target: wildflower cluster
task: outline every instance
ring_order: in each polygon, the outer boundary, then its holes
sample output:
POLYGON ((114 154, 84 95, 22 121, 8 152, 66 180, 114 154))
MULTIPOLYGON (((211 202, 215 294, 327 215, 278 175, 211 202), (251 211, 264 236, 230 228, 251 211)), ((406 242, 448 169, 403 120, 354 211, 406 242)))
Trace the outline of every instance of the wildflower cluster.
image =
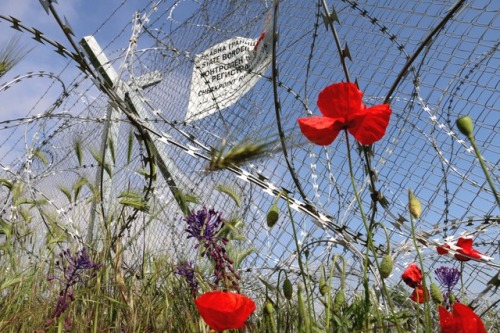
MULTIPOLYGON (((68 249, 59 254, 60 259, 56 261, 55 265, 62 273, 62 277, 52 276, 48 277, 49 281, 57 280, 61 283, 62 287, 60 291, 55 310, 51 314, 46 324, 48 326, 50 325, 65 312, 71 302, 75 301, 74 290, 74 286, 78 284, 87 285, 88 281, 97 275, 97 271, 101 266, 100 264, 92 262, 87 253, 85 247, 84 247, 73 255, 72 255, 70 250, 68 249)), ((72 326, 69 317, 65 321, 65 326, 67 330, 72 326)))
POLYGON ((206 256, 215 263, 214 273, 215 277, 213 283, 214 287, 218 286, 220 282, 224 282, 224 287, 232 286, 235 290, 239 291, 239 286, 238 282, 240 277, 233 268, 233 261, 229 258, 225 247, 228 243, 228 239, 218 235, 224 223, 220 212, 205 207, 187 216, 185 220, 188 226, 185 230, 188 234, 188 238, 195 238, 198 242, 194 248, 201 248, 201 257, 206 256))
MULTIPOLYGON (((220 212, 205 207, 188 215, 185 219, 187 226, 185 230, 188 234, 188 238, 194 238, 198 241, 194 248, 200 249, 200 257, 206 257, 214 262, 214 275, 213 288, 217 289, 220 282, 224 282, 222 286, 224 291, 217 290, 206 292, 195 299, 195 304, 201 317, 212 330, 219 331, 243 328, 248 317, 254 312, 256 305, 252 299, 244 295, 239 294, 239 282, 240 277, 236 272, 233 266, 233 261, 229 258, 225 247, 228 243, 228 239, 219 235, 224 223, 220 212), (238 293, 226 291, 230 287, 234 288, 238 293)), ((190 262, 183 262, 177 268, 175 273, 184 277, 190 287, 193 296, 198 296, 198 282, 196 278, 194 264, 190 262)))
POLYGON ((194 264, 191 262, 183 262, 175 269, 175 274, 179 275, 184 277, 189 286, 191 290, 192 295, 196 297, 198 293, 198 282, 196 278, 195 273, 194 264))
MULTIPOLYGON (((460 270, 450 267, 443 266, 436 269, 435 272, 437 279, 441 286, 441 287, 445 289, 445 296, 448 301, 452 296, 452 290, 458 282, 460 278, 461 274, 460 270)), ((451 299, 449 303, 452 303, 451 299)))

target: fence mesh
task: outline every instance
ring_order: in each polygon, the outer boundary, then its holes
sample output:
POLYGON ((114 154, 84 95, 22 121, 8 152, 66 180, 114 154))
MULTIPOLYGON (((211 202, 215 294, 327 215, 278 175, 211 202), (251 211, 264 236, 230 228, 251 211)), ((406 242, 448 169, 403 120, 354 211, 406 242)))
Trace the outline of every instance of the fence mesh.
MULTIPOLYGON (((319 265, 329 263, 335 254, 343 254, 349 266, 348 287, 358 289, 366 243, 366 232, 351 184, 345 137, 339 136, 332 145, 321 147, 309 143, 300 132, 296 118, 320 114, 316 105, 318 93, 329 84, 346 80, 332 30, 325 23, 323 2, 281 1, 276 12, 271 1, 152 1, 120 30, 104 21, 94 35, 122 81, 114 86, 117 95, 130 102, 145 128, 153 133, 155 149, 165 165, 151 180, 148 148, 135 125, 117 109, 109 95, 97 89, 92 80, 81 71, 66 78, 65 73, 76 66, 70 62, 60 74, 30 73, 1 85, 2 100, 20 93, 32 82, 44 81, 48 87, 35 105, 23 114, 1 116, 0 178, 21 184, 26 198, 45 199, 44 212, 31 210, 36 217, 30 226, 35 230, 23 244, 28 252, 41 247, 49 238, 69 241, 68 236, 96 247, 124 226, 119 222, 109 224, 103 219, 119 215, 124 191, 148 195, 149 211, 139 213, 122 233, 131 274, 147 265, 151 257, 168 254, 176 261, 192 256, 192 244, 186 239, 183 215, 165 177, 165 169, 182 193, 198 198, 194 210, 206 205, 222 212, 226 218, 238 216, 244 222, 238 247, 255 250, 241 265, 246 288, 259 287, 257 277, 272 280, 280 269, 298 273, 297 252, 291 219, 295 222, 297 238, 307 256, 312 276, 318 276, 319 265), (197 120, 186 118, 196 55, 219 43, 237 36, 258 39, 267 16, 276 18, 276 61, 249 91, 230 106, 197 120), (211 148, 258 140, 273 143, 272 152, 237 169, 207 172, 211 148), (280 218, 275 228, 266 227, 266 214, 282 189, 293 199, 291 215, 286 200, 278 200, 280 218), (216 189, 220 185, 231 188, 242 200, 240 207, 228 194, 216 189), (162 79, 150 86, 142 83, 152 72, 162 79), (101 36, 112 28, 117 36, 110 41, 101 36)), ((374 243, 385 252, 388 243, 396 265, 392 283, 399 283, 400 271, 416 257, 407 210, 408 192, 411 187, 424 206, 416 227, 428 271, 451 262, 450 258, 438 255, 434 246, 452 237, 473 236, 476 249, 494 259, 488 263, 470 262, 464 265, 464 286, 472 300, 498 272, 499 253, 498 206, 470 143, 455 129, 455 119, 467 113, 474 119, 476 141, 494 183, 499 184, 499 141, 498 63, 499 8, 497 1, 459 1, 461 7, 450 19, 444 19, 455 5, 447 1, 340 1, 332 3, 339 21, 334 23, 341 41, 350 76, 364 92, 365 105, 382 104, 407 63, 436 26, 446 23, 426 44, 389 98, 393 114, 385 137, 373 146, 370 166, 376 173, 376 187, 386 200, 374 213, 370 195, 370 178, 362 151, 351 141, 355 179, 366 213, 388 229, 388 241, 383 228, 375 228, 374 243)), ((1 218, 9 223, 20 223, 20 211, 6 187, 0 187, 3 208, 1 218)), ((490 294, 482 300, 488 306, 498 300, 498 295, 490 294)))

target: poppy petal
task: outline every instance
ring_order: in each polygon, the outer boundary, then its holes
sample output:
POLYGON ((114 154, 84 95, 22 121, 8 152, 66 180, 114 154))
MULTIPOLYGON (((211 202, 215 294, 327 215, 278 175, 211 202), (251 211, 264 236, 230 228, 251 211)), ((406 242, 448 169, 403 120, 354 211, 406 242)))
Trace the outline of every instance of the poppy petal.
POLYGON ((318 100, 317 104, 321 112, 325 117, 338 118, 342 118, 345 123, 349 116, 364 109, 364 105, 362 103, 362 98, 363 94, 354 83, 336 83, 327 87, 320 92, 318 96, 318 100))
POLYGON ((436 249, 439 255, 442 255, 450 253, 448 252, 450 251, 446 250, 450 248, 450 245, 446 244, 438 246, 437 245, 436 249))
POLYGON ((384 135, 390 119, 391 111, 389 104, 380 104, 366 109, 365 112, 360 112, 354 115, 349 120, 349 131, 361 145, 370 145, 381 139, 384 135))
POLYGON ((229 329, 239 329, 245 327, 245 322, 255 309, 256 307, 254 301, 243 295, 230 292, 212 291, 214 292, 208 292, 198 297, 195 301, 198 311, 200 315, 210 328, 216 331, 221 331, 229 329))
POLYGON ((422 280, 422 273, 420 269, 417 264, 413 263, 411 263, 403 273, 401 277, 406 284, 411 287, 414 288, 421 284, 422 280))
POLYGON ((427 289, 423 289, 425 288, 421 285, 418 285, 414 290, 412 294, 410 295, 410 299, 417 303, 421 304, 428 301, 429 299, 429 293, 427 289))
POLYGON ((457 322, 455 318, 442 306, 439 306, 439 315, 441 330, 442 333, 455 333, 458 331, 457 322))
POLYGON ((487 333, 483 323, 478 315, 469 307, 463 304, 457 302, 453 306, 453 317, 456 318, 460 326, 461 332, 487 333))
POLYGON ((471 238, 460 237, 457 241, 455 245, 461 248, 465 251, 472 249, 473 239, 471 238))
POLYGON ((467 261, 472 260, 469 258, 481 259, 482 257, 480 252, 472 248, 473 239, 469 238, 460 237, 457 242, 456 246, 461 248, 457 250, 458 253, 454 255, 455 258, 460 261, 467 261), (464 255, 459 255, 462 254, 464 255))
POLYGON ((337 119, 333 118, 318 116, 312 116, 314 117, 300 118, 299 117, 298 121, 301 131, 307 139, 316 144, 325 146, 331 144, 337 136, 344 125, 337 119))

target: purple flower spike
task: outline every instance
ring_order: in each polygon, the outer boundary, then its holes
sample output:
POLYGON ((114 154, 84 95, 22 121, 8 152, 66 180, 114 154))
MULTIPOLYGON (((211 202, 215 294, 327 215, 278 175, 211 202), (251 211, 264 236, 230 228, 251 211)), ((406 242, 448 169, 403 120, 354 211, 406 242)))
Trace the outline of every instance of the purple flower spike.
POLYGON ((218 236, 218 234, 224 224, 221 214, 213 209, 207 209, 205 206, 203 209, 192 213, 185 218, 188 227, 184 230, 188 233, 188 238, 195 238, 198 242, 194 248, 201 248, 201 257, 206 257, 214 262, 214 280, 213 284, 216 288, 220 282, 224 283, 225 289, 230 285, 235 289, 239 291, 239 283, 238 285, 239 276, 234 273, 233 263, 231 259, 227 256, 225 247, 228 243, 228 239, 218 236))
MULTIPOLYGON (((79 283, 86 286, 88 281, 89 280, 96 276, 95 270, 100 268, 102 266, 91 261, 84 247, 81 250, 77 251, 75 255, 72 255, 70 249, 66 250, 59 254, 60 259, 55 262, 57 268, 62 271, 62 277, 50 276, 46 280, 51 281, 58 280, 62 285, 55 308, 46 324, 48 326, 55 322, 55 318, 60 317, 66 310, 71 302, 75 301, 73 286, 79 283), (91 274, 88 273, 89 270, 93 270, 91 274)), ((71 321, 68 317, 65 322, 65 327, 71 327, 71 321)))
POLYGON ((459 270, 455 268, 442 266, 443 267, 436 268, 435 273, 439 282, 443 288, 446 288, 449 293, 458 282, 461 274, 459 270))
POLYGON ((175 274, 177 274, 184 277, 191 289, 191 293, 192 293, 194 297, 196 297, 198 293, 198 282, 195 275, 194 265, 190 262, 184 262, 179 265, 175 271, 175 274))
POLYGON ((460 279, 461 274, 460 270, 455 268, 442 266, 436 269, 435 272, 437 279, 441 285, 442 288, 444 288, 443 292, 446 296, 447 302, 451 302, 452 296, 452 291, 453 289, 460 279))
POLYGON ((223 224, 222 218, 220 213, 212 209, 207 210, 205 206, 203 209, 189 215, 185 219, 188 225, 186 231, 189 235, 188 234, 188 238, 196 238, 200 243, 205 242, 210 242, 215 239, 223 224))

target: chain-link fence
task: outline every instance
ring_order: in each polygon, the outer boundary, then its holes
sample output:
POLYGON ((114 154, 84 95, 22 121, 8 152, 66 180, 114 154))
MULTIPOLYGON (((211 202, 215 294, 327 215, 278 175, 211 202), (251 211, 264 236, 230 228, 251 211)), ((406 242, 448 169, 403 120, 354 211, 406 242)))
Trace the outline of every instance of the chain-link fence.
MULTIPOLYGON (((192 255, 191 243, 187 242, 178 195, 195 198, 192 209, 208 206, 223 212, 224 218, 237 217, 243 222, 239 247, 255 249, 241 267, 247 288, 257 282, 256 276, 268 280, 281 269, 297 273, 297 250, 291 221, 293 217, 301 250, 307 254, 310 272, 314 277, 321 264, 329 262, 335 254, 343 254, 349 265, 348 285, 357 289, 367 240, 366 232, 351 184, 345 139, 339 136, 332 145, 322 147, 310 144, 300 132, 296 119, 320 112, 316 105, 318 93, 329 84, 346 80, 346 71, 364 92, 364 103, 371 106, 389 99, 393 113, 385 137, 366 154, 351 143, 355 178, 365 214, 386 227, 389 240, 381 227, 375 228, 374 243, 384 252, 388 244, 396 264, 393 283, 399 282, 400 270, 416 257, 407 210, 409 188, 421 199, 424 208, 415 228, 428 271, 449 262, 447 257, 438 256, 435 247, 450 237, 473 236, 476 249, 494 259, 489 262, 472 261, 464 266, 464 286, 472 300, 498 272, 499 253, 498 206, 469 142, 455 128, 455 119, 467 113, 474 119, 476 140, 494 184, 499 182, 498 38, 499 28, 498 2, 488 1, 336 1, 328 6, 322 2, 280 1, 278 10, 271 1, 152 1, 109 42, 101 39, 102 26, 94 36, 108 58, 120 80, 109 90, 97 88, 84 70, 68 81, 50 73, 33 73, 8 82, 0 88, 5 97, 30 77, 49 80, 51 92, 58 96, 55 103, 46 103, 46 98, 22 115, 0 119, 2 148, 0 178, 22 184, 25 197, 47 200, 44 212, 32 212, 36 217, 30 224, 36 230, 24 244, 30 251, 52 238, 67 234, 97 248, 101 241, 120 234, 126 246, 130 269, 139 269, 152 255, 165 254, 181 259, 192 255), (265 28, 266 17, 275 30, 265 47, 274 48, 275 58, 264 73, 247 73, 259 78, 251 89, 225 108, 213 97, 213 111, 191 117, 188 113, 193 74, 200 70, 196 57, 217 44, 239 37, 257 40, 265 28), (241 142, 271 142, 272 151, 235 169, 208 171, 213 147, 231 147, 241 142), (285 192, 292 201, 278 200, 280 217, 273 229, 266 226, 266 215, 278 194, 283 200, 285 192), (147 208, 133 214, 132 193, 147 197, 147 208), (373 209, 371 179, 384 200, 373 209), (130 210, 133 221, 113 221, 123 209, 130 210), (118 42, 131 35, 126 51, 118 51, 118 42), (341 56, 335 44, 335 33, 341 42, 341 56), (156 156, 157 171, 152 169, 152 156, 156 156), (127 106, 129 114, 124 116, 120 104, 127 106)), ((0 187, 3 221, 20 221, 19 210, 14 209, 9 187, 0 187)), ((205 80, 205 94, 214 96, 220 88, 205 80)), ((485 305, 493 304, 499 297, 489 293, 485 305)), ((26 34, 34 33, 21 27, 26 34)))

